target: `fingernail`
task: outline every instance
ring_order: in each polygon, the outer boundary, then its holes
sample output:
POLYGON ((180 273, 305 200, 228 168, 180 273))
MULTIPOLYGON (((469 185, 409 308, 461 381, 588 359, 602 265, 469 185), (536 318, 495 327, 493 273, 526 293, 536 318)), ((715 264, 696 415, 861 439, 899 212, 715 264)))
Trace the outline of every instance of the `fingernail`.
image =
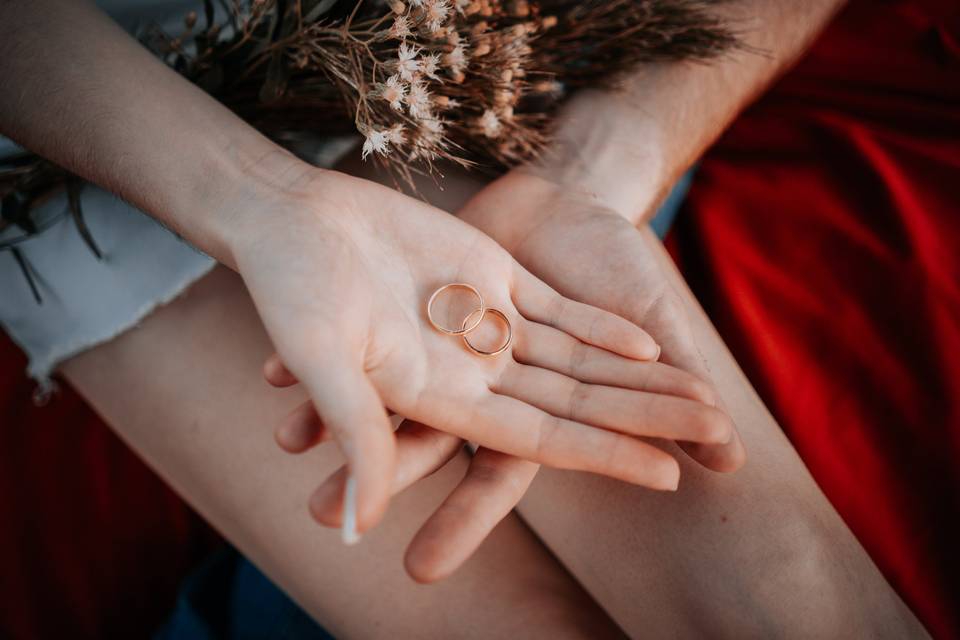
POLYGON ((654 359, 652 360, 655 362, 659 361, 662 351, 661 347, 658 343, 657 346, 657 353, 654 359))
POLYGON ((344 495, 344 512, 341 533, 342 540, 345 545, 350 546, 357 544, 360 540, 360 536, 357 531, 356 514, 356 480, 351 474, 347 480, 344 495))

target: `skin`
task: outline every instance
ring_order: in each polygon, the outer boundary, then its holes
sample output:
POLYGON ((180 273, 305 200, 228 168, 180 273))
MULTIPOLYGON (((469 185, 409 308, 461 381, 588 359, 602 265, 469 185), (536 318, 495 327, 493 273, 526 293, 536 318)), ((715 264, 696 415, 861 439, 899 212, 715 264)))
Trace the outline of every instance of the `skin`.
POLYGON ((921 627, 884 580, 814 484, 793 449, 755 395, 652 234, 633 231, 627 259, 650 259, 680 296, 719 393, 739 423, 752 460, 737 474, 714 474, 680 455, 685 480, 677 494, 661 494, 583 473, 542 471, 518 509, 536 536, 511 512, 497 525, 484 521, 495 501, 511 497, 512 474, 458 453, 450 463, 400 493, 383 523, 354 550, 336 545, 335 533, 315 529, 302 506, 318 473, 333 473, 344 460, 329 442, 286 460, 265 445, 269 426, 304 400, 302 389, 269 390, 258 377, 256 368, 272 347, 238 278, 221 269, 196 285, 187 296, 149 317, 139 328, 70 361, 63 367, 67 377, 137 451, 251 559, 338 637, 615 637, 618 632, 599 607, 630 637, 926 637, 921 627), (398 559, 410 536, 427 541, 417 554, 427 567, 450 555, 444 542, 463 520, 488 537, 456 573, 425 590, 405 578, 398 559), (554 556, 546 555, 538 540, 545 541, 554 556))
POLYGON ((401 561, 404 549, 421 524, 459 482, 470 460, 462 451, 451 463, 396 497, 380 525, 367 533, 357 546, 343 546, 337 532, 318 527, 305 507, 318 478, 335 471, 345 459, 332 441, 293 458, 272 444, 270 426, 308 399, 303 389, 272 390, 262 379, 259 365, 273 347, 241 278, 219 266, 184 295, 150 315, 134 329, 63 364, 63 374, 117 433, 204 517, 336 638, 623 638, 622 633, 514 514, 498 525, 470 561, 446 581, 426 587, 410 580, 401 561))
MULTIPOLYGON (((133 446, 300 602, 341 636, 374 637, 388 629, 448 638, 478 630, 499 635, 557 630, 540 619, 528 625, 514 617, 516 598, 536 596, 530 611, 577 611, 585 616, 555 620, 557 629, 602 636, 603 618, 578 589, 577 581, 632 636, 720 635, 921 636, 923 631, 884 581, 812 482, 652 239, 617 221, 616 214, 635 222, 738 109, 798 53, 837 3, 737 2, 725 8, 760 22, 758 43, 774 53, 763 62, 649 69, 622 93, 579 95, 565 114, 556 151, 532 172, 541 182, 510 176, 519 197, 503 207, 497 183, 462 213, 509 246, 544 277, 610 307, 623 302, 625 291, 601 288, 624 278, 651 300, 668 300, 673 289, 681 305, 649 304, 643 314, 655 328, 657 306, 667 309, 653 333, 663 342, 663 359, 697 371, 692 355, 701 346, 722 406, 729 406, 745 435, 687 451, 716 469, 742 464, 742 442, 760 459, 732 477, 710 474, 675 452, 687 480, 672 502, 582 473, 542 473, 520 510, 577 582, 565 578, 512 516, 495 525, 523 493, 537 466, 508 455, 479 455, 459 486, 447 467, 403 493, 403 527, 366 542, 375 562, 337 552, 296 515, 316 471, 332 472, 343 462, 324 445, 282 465, 258 438, 258 430, 304 401, 301 393, 281 401, 257 387, 251 372, 272 347, 236 280, 220 283, 153 316, 143 327, 68 363, 65 373, 133 446), (491 530, 494 550, 466 566, 427 598, 384 573, 382 561, 399 553, 397 532, 409 534, 446 497, 408 551, 407 562, 423 580, 448 575, 491 530), (595 244, 578 248, 585 260, 557 264, 547 251, 562 231, 589 233, 595 244), (531 229, 533 197, 573 210, 531 229), (201 347, 203 366, 184 371, 183 364, 201 347), (311 566, 330 567, 340 579, 321 580, 311 566), (234 339, 222 340, 225 321, 233 327, 234 339), (624 263, 605 264, 600 257, 620 255, 624 263), (495 532, 506 529, 521 533, 508 539, 495 532), (431 482, 448 478, 438 491, 431 482)), ((257 303, 275 311, 303 301, 273 299, 265 284, 243 270, 277 270, 276 254, 255 243, 231 240, 228 231, 264 223, 257 215, 274 208, 315 221, 302 199, 260 198, 261 191, 290 195, 318 182, 210 102, 203 102, 79 4, 6 0, 4 42, 4 91, 0 97, 1 126, 15 138, 132 200, 243 274, 257 303), (67 92, 83 68, 101 68, 118 81, 106 91, 67 92), (115 113, 116 103, 131 105, 131 113, 115 113), (43 20, 52 10, 70 20, 43 20), (155 150, 177 149, 175 158, 155 150)), ((268 360, 267 377, 278 386, 301 380, 314 387, 292 349, 280 349, 280 358, 268 360)), ((410 484, 425 448, 414 445, 378 486, 383 494, 410 484)), ((331 180, 321 194, 358 217, 336 184, 357 184, 331 180)), ((319 402, 313 435, 336 430, 319 402)), ((361 228, 341 237, 361 247, 374 236, 361 228)), ((393 197, 375 195, 364 203, 406 209, 393 197)), ((296 427, 279 432, 281 442, 296 450, 296 427)), ((401 434, 417 440, 428 428, 409 424, 401 434)), ((384 252, 394 268, 403 264, 402 251, 384 252)), ((501 293, 498 303, 515 302, 513 290, 501 293)), ((299 240, 277 233, 282 246, 299 240)), ((259 309, 273 338, 269 313, 259 309)), ((313 420, 308 410, 293 421, 313 420)), ((300 284, 316 288, 316 277, 300 284)))
MULTIPOLYGON (((674 180, 742 107, 796 57, 841 3, 730 3, 731 15, 751 15, 766 28, 748 33, 748 43, 770 55, 736 57, 708 67, 678 65, 645 69, 616 93, 589 92, 573 99, 563 116, 557 144, 538 165, 515 171, 486 187, 449 188, 428 197, 490 234, 533 272, 565 294, 612 311, 644 326, 663 348, 662 360, 696 375, 709 384, 716 402, 731 412, 743 436, 720 447, 683 447, 689 455, 711 469, 730 469, 743 464, 743 450, 750 449, 754 461, 729 478, 710 474, 679 456, 685 480, 680 492, 668 501, 620 485, 575 474, 542 471, 518 511, 577 578, 631 636, 674 637, 678 635, 828 637, 847 634, 883 637, 926 637, 924 629, 894 593, 813 482, 799 458, 747 382, 657 240, 642 225, 674 180)), ((485 534, 486 529, 523 496, 537 472, 537 466, 505 455, 484 459, 425 524, 407 552, 407 563, 422 580, 447 576, 485 534)), ((437 465, 437 456, 420 449, 401 456, 399 465, 430 473, 437 465)), ((336 503, 330 501, 326 518, 336 523, 336 503)), ((434 433, 441 442, 450 436, 434 433)))
MULTIPOLYGON (((736 474, 715 474, 674 448, 683 477, 679 492, 663 499, 647 491, 577 473, 554 472, 509 456, 476 457, 462 482, 424 524, 408 549, 405 562, 413 575, 432 580, 451 574, 499 518, 521 499, 516 511, 630 637, 718 636, 723 637, 927 637, 924 629, 888 584, 824 496, 736 364, 658 240, 648 228, 637 229, 603 206, 584 207, 580 194, 544 199, 542 179, 524 172, 507 180, 512 203, 548 202, 551 215, 523 236, 522 245, 511 245, 516 255, 545 279, 584 287, 579 293, 626 313, 643 313, 664 348, 663 358, 682 362, 685 338, 695 346, 689 355, 708 378, 716 399, 734 418, 751 457, 736 474), (675 306, 659 317, 656 305, 641 304, 647 295, 654 300, 670 295, 675 306), (636 307, 621 304, 624 299, 637 301, 636 307)), ((478 208, 499 186, 472 185, 452 177, 442 197, 446 205, 482 224, 480 211, 516 222, 525 211, 511 206, 478 208)), ((425 447, 399 456, 399 465, 411 469, 422 463, 424 475, 435 469, 437 457, 425 447)), ((442 442, 450 436, 436 432, 417 436, 442 442)), ((328 517, 336 518, 336 502, 331 500, 328 517)))
POLYGON ((319 170, 291 156, 157 60, 89 3, 69 0, 7 0, 0 5, 0 77, 6 89, 0 97, 0 131, 26 147, 111 190, 169 226, 243 277, 265 326, 284 362, 309 392, 313 408, 346 455, 356 490, 344 538, 351 542, 381 519, 391 492, 396 445, 387 409, 491 448, 542 463, 606 474, 660 489, 675 489, 679 467, 668 455, 635 437, 646 435, 714 443, 729 440, 731 421, 717 409, 683 399, 670 400, 677 407, 657 423, 612 418, 611 412, 652 402, 645 390, 611 391, 587 380, 575 380, 544 351, 552 341, 574 339, 637 360, 653 360, 660 350, 643 330, 613 315, 561 297, 518 265, 500 246, 472 227, 401 193, 339 173, 319 170), (513 324, 523 356, 493 359, 474 358, 459 342, 432 330, 423 313, 424 302, 439 285, 465 280, 474 284, 513 324), (582 416, 564 412, 573 393, 586 399, 582 416))
MULTIPOLYGON (((692 332, 687 310, 649 252, 637 249, 636 227, 647 221, 675 181, 745 106, 798 57, 843 3, 835 0, 820 0, 809 3, 771 2, 729 2, 716 11, 739 31, 746 50, 706 65, 689 64, 647 65, 612 91, 585 91, 573 97, 560 115, 555 141, 536 164, 518 169, 487 186, 464 207, 466 195, 477 187, 437 192, 422 184, 419 191, 490 235, 532 271, 571 298, 588 301, 644 326, 663 349, 662 360, 690 373, 708 386, 698 388, 698 396, 707 404, 724 407, 692 332)), ((505 456, 487 456, 483 451, 483 475, 501 475, 500 496, 485 499, 486 511, 472 510, 476 519, 430 520, 421 539, 433 541, 430 545, 415 540, 406 558, 412 574, 423 580, 435 580, 451 572, 484 537, 475 524, 497 522, 519 498, 537 473, 537 467, 505 456), (442 540, 458 541, 428 554, 418 551, 442 540)), ((679 443, 685 452, 705 467, 717 471, 735 471, 745 463, 746 451, 736 431, 724 444, 679 443)), ((427 474, 443 461, 436 451, 446 451, 455 446, 453 437, 425 432, 439 444, 403 455, 420 459, 397 464, 427 474)), ((316 508, 318 520, 332 526, 340 522, 340 506, 330 497, 316 508)), ((340 473, 319 492, 331 497, 343 483, 340 473)), ((453 504, 464 504, 461 496, 451 496, 453 504)), ((456 173, 448 170, 446 180, 449 184, 456 173)), ((281 377, 280 384, 294 383, 281 377)))

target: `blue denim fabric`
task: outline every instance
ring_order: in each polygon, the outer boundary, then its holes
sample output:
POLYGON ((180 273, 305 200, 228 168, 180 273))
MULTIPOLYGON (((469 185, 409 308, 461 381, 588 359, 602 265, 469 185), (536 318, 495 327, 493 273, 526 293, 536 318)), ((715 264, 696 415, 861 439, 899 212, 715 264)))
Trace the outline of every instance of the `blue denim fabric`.
POLYGON ((695 169, 691 169, 679 179, 651 222, 651 226, 659 238, 664 238, 674 222, 679 211, 691 186, 695 169))
POLYGON ((252 564, 231 547, 217 553, 193 573, 183 584, 174 609, 168 621, 154 636, 154 640, 332 640, 332 636, 326 632, 252 564))

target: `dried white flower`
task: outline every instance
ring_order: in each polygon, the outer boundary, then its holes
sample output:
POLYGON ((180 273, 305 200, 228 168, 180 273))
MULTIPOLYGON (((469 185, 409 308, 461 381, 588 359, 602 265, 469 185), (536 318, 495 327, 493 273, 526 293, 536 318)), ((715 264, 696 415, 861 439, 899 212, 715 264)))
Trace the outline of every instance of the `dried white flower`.
POLYGON ((454 6, 456 10, 460 15, 465 16, 466 14, 466 8, 471 4, 471 0, 454 0, 454 6))
POLYGON ((408 82, 412 81, 421 68, 420 62, 416 59, 420 49, 414 46, 409 46, 405 42, 400 44, 398 51, 398 57, 396 63, 396 69, 402 79, 408 82))
POLYGON ((442 150, 444 146, 444 129, 442 121, 435 119, 421 120, 417 136, 414 142, 413 148, 408 156, 412 159, 421 158, 429 160, 436 159, 438 152, 442 150))
POLYGON ((428 29, 431 33, 435 33, 439 31, 449 16, 451 10, 448 0, 429 0, 425 10, 425 23, 428 29))
POLYGON ((460 107, 460 103, 459 102, 444 95, 439 95, 434 98, 433 102, 436 107, 442 110, 452 109, 460 107))
POLYGON ((408 37, 412 36, 411 25, 409 17, 405 15, 398 15, 395 19, 389 33, 390 37, 402 40, 408 37))
POLYGON ((448 53, 443 58, 443 64, 450 70, 451 74, 455 76, 463 73, 468 62, 465 46, 462 43, 457 45, 448 53))
POLYGON ((384 156, 389 153, 388 141, 388 132, 378 131, 369 128, 365 135, 365 141, 362 148, 362 159, 365 160, 371 153, 375 152, 384 156))
POLYGON ((374 86, 374 95, 382 98, 387 101, 394 110, 400 111, 402 110, 407 88, 397 74, 393 74, 383 83, 379 83, 374 86))
POLYGON ((407 102, 409 113, 413 118, 420 119, 431 119, 431 100, 430 93, 422 82, 416 81, 411 84, 407 102))
POLYGON ((390 129, 386 131, 386 138, 389 143, 395 146, 401 146, 406 142, 406 138, 403 125, 399 123, 393 125, 390 129))
POLYGON ((424 56, 421 62, 421 71, 428 77, 435 80, 439 80, 437 73, 439 69, 440 61, 440 56, 436 53, 431 53, 431 54, 424 56))
POLYGON ((500 121, 495 112, 488 108, 478 120, 478 124, 486 137, 494 139, 499 137, 502 131, 502 126, 500 121))
POLYGON ((421 122, 420 129, 420 135, 433 144, 439 145, 442 141, 444 133, 443 121, 436 119, 431 119, 421 122))

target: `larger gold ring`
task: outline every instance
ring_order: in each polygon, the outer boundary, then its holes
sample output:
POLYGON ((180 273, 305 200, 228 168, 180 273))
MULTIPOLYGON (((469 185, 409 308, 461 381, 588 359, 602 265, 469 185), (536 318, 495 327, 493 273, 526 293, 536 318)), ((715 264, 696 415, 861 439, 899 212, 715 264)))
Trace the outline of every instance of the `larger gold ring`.
MULTIPOLYGON (((512 340, 512 326, 509 320, 504 313, 495 308, 488 308, 479 314, 481 322, 486 312, 497 316, 503 321, 507 328, 507 337, 502 346, 493 351, 487 351, 479 349, 472 344, 464 331, 461 335, 464 343, 471 352, 484 357, 492 357, 500 354, 507 350, 511 344, 512 340)), ((473 315, 477 315, 477 309, 469 314, 464 320, 463 326, 466 327, 468 321, 473 315)))
POLYGON ((471 285, 464 283, 449 283, 437 289, 430 297, 427 304, 427 316, 430 323, 433 327, 444 334, 456 336, 462 336, 476 329, 482 321, 486 310, 484 304, 482 296, 478 290, 471 285), (432 312, 433 305, 438 296, 445 291, 453 288, 460 288, 468 290, 476 296, 479 302, 479 307, 475 309, 465 317, 460 329, 451 329, 443 326, 434 319, 432 312), (477 315, 477 320, 468 326, 468 320, 475 315, 477 315))

